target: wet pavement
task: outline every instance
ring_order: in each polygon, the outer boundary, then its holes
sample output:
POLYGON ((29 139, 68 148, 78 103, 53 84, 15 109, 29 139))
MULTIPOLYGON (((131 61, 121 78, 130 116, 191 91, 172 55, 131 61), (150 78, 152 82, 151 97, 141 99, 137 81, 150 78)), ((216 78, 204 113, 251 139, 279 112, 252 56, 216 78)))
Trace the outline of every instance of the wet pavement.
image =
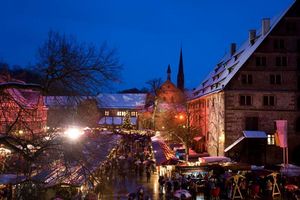
POLYGON ((125 176, 125 180, 122 180, 122 178, 115 178, 113 181, 112 179, 108 180, 106 184, 105 183, 105 188, 103 192, 103 196, 101 196, 100 200, 111 200, 118 199, 123 200, 128 199, 128 194, 134 192, 132 193, 137 193, 138 188, 143 187, 145 196, 149 196, 152 199, 163 199, 159 197, 159 193, 158 176, 157 172, 153 172, 155 173, 151 175, 149 183, 148 181, 147 183, 146 177, 144 174, 141 178, 140 176, 133 173, 132 173, 126 177, 125 176))
MULTIPOLYGON (((144 197, 150 197, 150 199, 155 200, 166 200, 170 199, 164 194, 159 194, 158 172, 154 172, 154 174, 152 174, 149 182, 147 182, 145 174, 143 177, 141 177, 133 173, 130 174, 130 176, 126 177, 125 180, 120 180, 122 179, 118 178, 114 180, 108 180, 104 187, 106 187, 104 191, 102 196, 99 198, 102 200, 127 200, 128 198, 128 194, 133 192, 137 192, 138 188, 143 187, 144 189, 144 197)), ((204 200, 204 198, 203 194, 198 194, 197 196, 197 200, 204 200)))

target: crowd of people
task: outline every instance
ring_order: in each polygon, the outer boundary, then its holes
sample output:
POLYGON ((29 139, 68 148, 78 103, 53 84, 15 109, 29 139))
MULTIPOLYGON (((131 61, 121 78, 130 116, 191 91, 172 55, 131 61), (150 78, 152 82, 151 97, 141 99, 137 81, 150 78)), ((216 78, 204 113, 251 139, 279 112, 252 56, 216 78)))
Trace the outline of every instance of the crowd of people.
MULTIPOLYGON (((199 172, 195 174, 181 174, 175 171, 171 177, 163 176, 159 176, 159 190, 161 195, 165 195, 169 199, 173 199, 174 192, 181 190, 185 190, 189 192, 191 198, 181 197, 184 199, 196 199, 198 193, 204 194, 204 199, 232 199, 236 198, 251 199, 256 199, 258 198, 266 200, 281 196, 285 199, 296 199, 293 191, 290 190, 286 187, 287 183, 287 178, 271 171, 233 171, 225 171, 221 172, 218 170, 206 170, 208 171, 199 172)), ((296 189, 299 182, 298 178, 293 181, 289 180, 290 185, 294 184, 296 189)))

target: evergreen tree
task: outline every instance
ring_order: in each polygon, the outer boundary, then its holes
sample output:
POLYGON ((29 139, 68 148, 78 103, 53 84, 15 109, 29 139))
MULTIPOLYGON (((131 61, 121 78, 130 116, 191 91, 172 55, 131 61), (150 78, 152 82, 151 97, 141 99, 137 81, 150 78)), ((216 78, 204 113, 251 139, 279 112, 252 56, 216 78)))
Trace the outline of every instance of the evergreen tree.
POLYGON ((127 129, 132 129, 132 127, 130 115, 129 111, 126 111, 125 114, 123 121, 122 128, 127 129))

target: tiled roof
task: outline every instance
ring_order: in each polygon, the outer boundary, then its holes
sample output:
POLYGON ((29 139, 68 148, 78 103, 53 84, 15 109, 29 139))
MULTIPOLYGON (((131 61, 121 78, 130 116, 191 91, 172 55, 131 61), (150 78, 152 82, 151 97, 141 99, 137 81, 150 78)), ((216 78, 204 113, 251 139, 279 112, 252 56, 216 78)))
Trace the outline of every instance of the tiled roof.
POLYGON ((280 15, 271 20, 270 29, 266 34, 262 34, 261 30, 258 31, 254 44, 250 44, 248 39, 231 57, 230 53, 224 56, 204 80, 193 92, 193 94, 189 99, 194 99, 202 96, 220 91, 225 87, 245 63, 265 39, 278 23, 292 6, 293 4, 280 15))

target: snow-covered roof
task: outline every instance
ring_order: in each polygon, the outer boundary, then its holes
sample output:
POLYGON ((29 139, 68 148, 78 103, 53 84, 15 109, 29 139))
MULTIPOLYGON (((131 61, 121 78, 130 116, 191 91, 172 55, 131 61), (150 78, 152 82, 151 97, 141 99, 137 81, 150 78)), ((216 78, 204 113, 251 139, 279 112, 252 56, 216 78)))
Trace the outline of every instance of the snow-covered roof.
POLYGON ((205 95, 221 91, 230 81, 260 45, 270 33, 287 12, 291 8, 293 4, 288 8, 282 14, 272 19, 270 24, 270 28, 267 33, 263 34, 261 30, 258 29, 254 44, 250 44, 248 39, 231 57, 230 53, 226 54, 218 63, 210 73, 194 91, 192 97, 189 99, 194 99, 205 95))
MULTIPOLYGON (((22 108, 31 109, 35 108, 38 106, 40 98, 42 98, 40 91, 35 91, 31 89, 7 88, 6 87, 5 91, 11 98, 11 100, 15 101, 18 105, 24 107, 22 108)), ((0 76, 0 85, 7 85, 12 84, 16 85, 20 84, 20 86, 25 85, 32 86, 36 86, 38 85, 32 84, 27 84, 22 81, 18 80, 12 79, 12 82, 7 81, 0 76)))
POLYGON ((244 137, 247 138, 267 138, 267 136, 265 132, 263 131, 243 131, 244 137))
POLYGON ((104 163, 112 149, 120 142, 121 136, 117 135, 107 134, 100 134, 95 138, 88 138, 87 142, 84 143, 82 154, 84 157, 84 162, 79 162, 76 160, 72 161, 72 165, 68 166, 65 165, 63 160, 57 160, 55 166, 48 166, 40 172, 33 177, 33 180, 39 181, 43 183, 45 187, 50 187, 61 184, 66 184, 76 186, 80 186, 88 180, 91 174, 95 172, 104 163))
POLYGON ((93 97, 83 96, 45 96, 44 101, 46 106, 49 107, 76 107, 79 103, 79 102, 88 98, 92 98, 93 97))
POLYGON ((178 160, 175 156, 175 154, 170 148, 163 140, 162 138, 155 136, 151 138, 152 142, 152 146, 154 151, 154 157, 156 161, 156 165, 171 165, 172 163, 176 163, 177 159, 178 160))
POLYGON ((100 108, 114 108, 135 109, 141 109, 145 107, 146 100, 147 94, 143 93, 139 94, 122 94, 117 93, 113 94, 99 94, 97 97, 98 104, 100 108))
POLYGON ((224 152, 227 152, 242 141, 246 138, 251 138, 266 139, 267 137, 266 133, 263 131, 243 131, 243 136, 242 136, 239 138, 234 142, 226 148, 225 148, 224 152))

